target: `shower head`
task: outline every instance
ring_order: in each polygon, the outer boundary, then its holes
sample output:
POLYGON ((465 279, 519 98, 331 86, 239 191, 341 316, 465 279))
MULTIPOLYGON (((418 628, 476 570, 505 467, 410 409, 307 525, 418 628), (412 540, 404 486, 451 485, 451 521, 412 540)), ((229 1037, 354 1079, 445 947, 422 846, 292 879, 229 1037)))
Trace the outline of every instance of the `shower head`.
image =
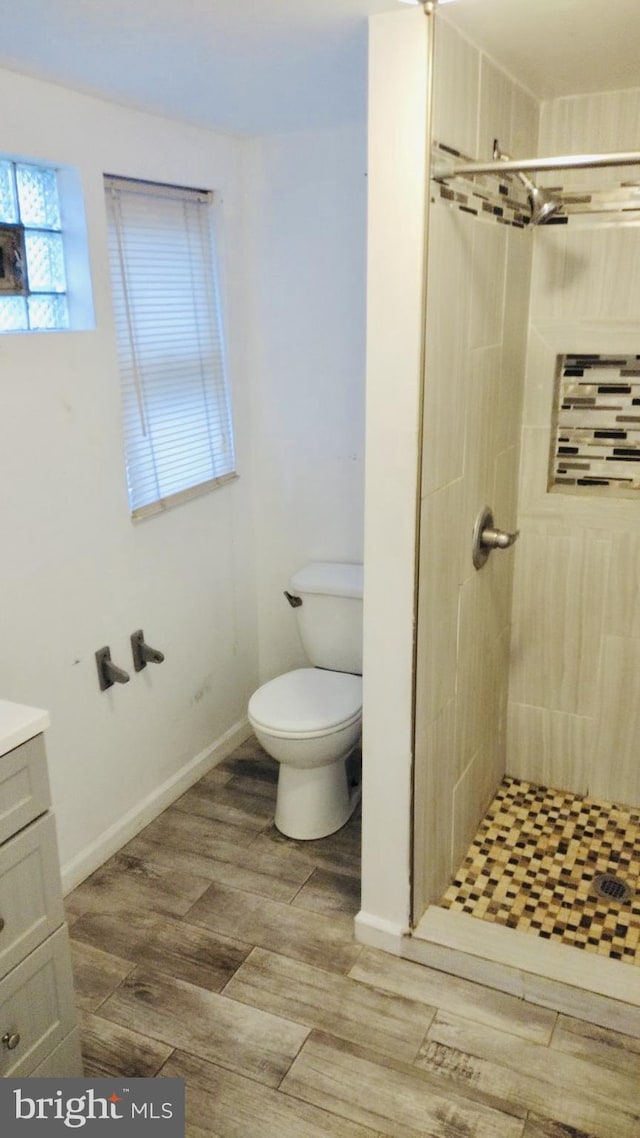
MULTIPOLYGON (((515 171, 516 175, 526 188, 531 211, 530 224, 535 225, 543 224, 547 221, 562 208, 562 201, 551 191, 538 187, 523 171, 515 171)), ((501 150, 497 139, 494 139, 493 158, 497 160, 511 161, 510 156, 501 150)))
POLYGON ((531 210, 530 225, 536 225, 543 224, 548 221, 550 217, 556 214, 562 208, 562 201, 553 192, 536 186, 530 178, 522 172, 516 172, 516 175, 526 187, 531 210))

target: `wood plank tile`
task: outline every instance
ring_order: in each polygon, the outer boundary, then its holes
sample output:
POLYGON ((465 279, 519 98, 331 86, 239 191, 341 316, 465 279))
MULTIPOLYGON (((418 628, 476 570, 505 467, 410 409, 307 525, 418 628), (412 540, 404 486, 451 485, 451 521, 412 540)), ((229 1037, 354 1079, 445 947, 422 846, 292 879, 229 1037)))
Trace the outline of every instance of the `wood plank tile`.
POLYGON ((435 1012, 422 1004, 375 990, 347 978, 274 953, 255 948, 223 990, 225 995, 249 1005, 337 1036, 407 1062, 413 1061, 435 1012))
MULTIPOLYGON (((585 953, 567 946, 551 946, 547 940, 540 943, 562 954, 567 953, 581 958, 582 967, 573 971, 573 982, 549 978, 557 966, 555 961, 545 960, 542 970, 547 972, 546 976, 536 975, 529 971, 521 973, 524 1000, 543 1007, 553 1007, 557 1012, 593 1023, 640 1039, 640 982, 631 987, 624 984, 625 976, 631 975, 640 981, 640 972, 631 972, 617 962, 585 953), (604 967, 605 973, 583 966, 585 958, 604 967)), ((494 965, 498 972, 504 969, 502 965, 494 965)), ((503 930, 508 935, 512 930, 503 930)))
POLYGON ((73 924, 73 939, 95 947, 100 945, 116 956, 139 964, 154 967, 175 977, 211 991, 220 991, 250 952, 251 946, 182 921, 139 911, 129 913, 124 921, 120 915, 93 913, 86 914, 73 924))
POLYGON ((360 900, 361 894, 359 878, 318 867, 312 873, 308 880, 296 896, 292 904, 320 913, 343 913, 354 917, 360 909, 360 900))
POLYGON ((229 789, 262 797, 272 804, 272 816, 274 812, 277 793, 277 770, 274 778, 268 777, 260 777, 243 771, 242 773, 232 774, 228 785, 229 789))
POLYGON ((232 771, 226 769, 224 763, 218 763, 207 772, 199 781, 199 783, 206 783, 209 787, 217 786, 221 786, 229 783, 233 777, 232 771))
POLYGON ((211 785, 200 781, 181 796, 172 806, 178 810, 253 831, 260 831, 273 822, 273 805, 271 800, 259 795, 253 795, 244 790, 233 789, 226 785, 211 785))
POLYGON ((272 1086, 277 1086, 308 1034, 308 1029, 171 977, 155 969, 141 967, 135 969, 100 1009, 101 1016, 122 1026, 230 1069, 272 1086))
POLYGON ((206 1104, 202 1102, 201 1097, 196 1090, 196 1099, 193 1110, 189 1110, 189 1103, 187 1103, 185 1115, 188 1125, 187 1138, 223 1138, 219 1131, 215 1131, 208 1128, 204 1129, 203 1126, 206 1120, 206 1116, 204 1120, 199 1109, 199 1099, 202 1104, 203 1109, 206 1109, 206 1104), (193 1120, 193 1116, 198 1117, 200 1121, 203 1125, 197 1125, 193 1120))
POLYGON ((182 916, 209 886, 208 880, 173 871, 147 866, 140 860, 119 852, 88 878, 66 898, 65 907, 69 921, 74 920, 86 912, 122 912, 127 913, 141 909, 171 916, 182 916))
POLYGON ((118 957, 91 945, 75 941, 71 932, 70 945, 76 1007, 89 1012, 95 1011, 100 1005, 114 990, 135 965, 129 961, 118 957))
POLYGON ((199 782, 181 808, 171 807, 67 900, 87 1076, 174 1075, 187 1079, 188 1138, 282 1138, 519 1138, 637 1138, 640 1133, 636 1091, 640 1069, 640 1041, 577 1019, 572 1003, 563 1017, 523 1000, 354 944, 351 919, 358 906, 359 818, 355 816, 338 834, 314 843, 296 842, 279 834, 270 823, 279 768, 250 740, 199 782))
POLYGON ((564 1015, 560 1015, 551 1042, 551 1047, 635 1078, 640 1086, 640 1040, 625 1034, 564 1015))
POLYGON ((318 966, 330 971, 345 972, 354 964, 362 949, 354 941, 352 919, 339 914, 331 918, 254 895, 214 884, 187 913, 189 923, 201 925, 223 934, 318 966))
POLYGON ((313 1032, 303 1047, 281 1085, 282 1091, 331 1111, 393 1138, 514 1138, 521 1138, 524 1112, 518 1117, 504 1113, 488 1105, 472 1092, 466 1095, 413 1067, 388 1060, 383 1061, 373 1053, 332 1037, 313 1032))
MULTIPOLYGON (((266 753, 254 737, 231 754, 222 764, 222 768, 230 777, 229 788, 248 790, 252 794, 260 795, 275 802, 279 772, 279 764, 266 753)), ((208 775, 203 781, 208 781, 208 775)))
POLYGON ((444 1009, 477 1022, 544 1044, 549 1042, 557 1018, 555 1012, 529 1004, 518 998, 448 974, 366 947, 348 976, 366 984, 444 1009))
POLYGON ((527 1120, 522 1138, 595 1138, 595 1136, 553 1120, 546 1119, 535 1115, 530 1115, 527 1120))
MULTIPOLYGON (((299 858, 292 844, 270 844, 266 847, 256 844, 253 832, 226 825, 169 808, 121 851, 127 854, 131 848, 135 854, 136 842, 153 843, 166 851, 194 855, 226 862, 251 871, 275 877, 280 882, 298 887, 305 882, 313 871, 313 863, 299 858)), ((204 875, 210 877, 210 871, 206 871, 204 875)))
POLYGON ((439 1010, 428 1032, 416 1064, 432 1072, 438 1071, 454 1084, 471 1085, 496 1094, 506 1102, 524 1107, 540 1115, 606 1138, 637 1138, 640 1122, 638 1115, 638 1092, 636 1080, 552 1049, 471 1022, 439 1010))
POLYGON ((89 1013, 81 1013, 79 1020, 85 1077, 106 1077, 115 1076, 138 1077, 154 1077, 172 1052, 172 1047, 89 1013))
POLYGON ((188 1095, 185 1114, 187 1125, 186 1134, 187 1138, 224 1138, 220 1131, 215 1131, 206 1127, 206 1115, 202 1115, 207 1106, 199 1092, 196 1091, 196 1100, 193 1105, 193 1109, 190 1109, 190 1103, 191 1091, 188 1095), (200 1125, 194 1123, 194 1118, 198 1118, 200 1125))
POLYGON ((279 771, 279 764, 264 751, 255 736, 251 736, 220 764, 220 768, 238 775, 253 777, 276 784, 279 771))
POLYGON ((375 1132, 314 1106, 303 1103, 270 1088, 176 1050, 162 1069, 161 1076, 184 1078, 187 1086, 187 1121, 189 1138, 196 1138, 198 1127, 206 1127, 200 1134, 225 1138, 248 1138, 251 1134, 263 1138, 376 1138, 375 1132))
POLYGON ((219 856, 215 851, 218 843, 223 844, 226 848, 247 846, 255 840, 256 832, 250 829, 228 824, 220 820, 214 820, 195 814, 191 814, 184 810, 178 810, 174 804, 166 809, 162 814, 141 831, 139 836, 160 843, 172 837, 175 843, 179 835, 183 842, 183 848, 213 856, 219 856), (188 835, 193 828, 194 844, 189 842, 188 835))
MULTIPOLYGON (((243 847, 233 847, 220 851, 228 855, 225 859, 207 856, 187 850, 176 849, 150 841, 142 837, 135 837, 124 849, 127 854, 138 858, 144 863, 161 870, 172 869, 176 872, 188 874, 268 897, 286 902, 291 901, 300 889, 300 879, 314 871, 309 867, 294 867, 292 875, 294 879, 290 881, 286 859, 278 859, 278 864, 267 866, 275 872, 262 872, 260 858, 243 847)), ((229 843, 216 843, 218 850, 229 843)))
POLYGON ((263 851, 270 851, 275 847, 285 845, 295 850, 296 856, 300 861, 338 872, 359 876, 360 870, 361 836, 360 831, 361 821, 359 815, 354 815, 345 826, 334 834, 322 839, 307 841, 301 841, 284 836, 273 826, 265 830, 254 839, 251 847, 263 851))

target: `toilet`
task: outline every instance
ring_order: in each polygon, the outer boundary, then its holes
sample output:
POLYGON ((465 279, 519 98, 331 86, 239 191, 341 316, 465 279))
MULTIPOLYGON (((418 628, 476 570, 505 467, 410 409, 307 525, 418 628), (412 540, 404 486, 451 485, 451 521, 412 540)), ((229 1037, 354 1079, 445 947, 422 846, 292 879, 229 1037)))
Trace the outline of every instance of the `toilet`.
POLYGON ((285 595, 294 609, 302 642, 311 667, 294 669, 266 683, 255 692, 248 703, 248 719, 263 749, 280 763, 274 824, 282 833, 293 838, 310 840, 328 836, 346 823, 360 799, 361 786, 350 787, 345 762, 360 741, 362 717, 362 618, 363 568, 361 564, 318 562, 307 565, 294 574, 285 595))

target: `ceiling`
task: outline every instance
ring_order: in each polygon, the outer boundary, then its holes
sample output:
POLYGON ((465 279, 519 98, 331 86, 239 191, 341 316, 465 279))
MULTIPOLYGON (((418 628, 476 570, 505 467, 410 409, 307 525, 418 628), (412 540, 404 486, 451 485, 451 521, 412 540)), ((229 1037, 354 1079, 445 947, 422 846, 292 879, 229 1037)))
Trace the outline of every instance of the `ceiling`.
MULTIPOLYGON (((323 127, 364 118, 366 107, 366 17, 401 8, 397 0, 0 0, 0 65, 130 105, 226 131, 251 134, 323 127)), ((540 97, 640 85, 640 0, 492 0, 457 0, 441 7, 442 17, 451 21, 540 97)))
POLYGON ((445 17, 498 62, 534 94, 541 98, 640 86, 640 0, 456 0, 441 7, 445 17))

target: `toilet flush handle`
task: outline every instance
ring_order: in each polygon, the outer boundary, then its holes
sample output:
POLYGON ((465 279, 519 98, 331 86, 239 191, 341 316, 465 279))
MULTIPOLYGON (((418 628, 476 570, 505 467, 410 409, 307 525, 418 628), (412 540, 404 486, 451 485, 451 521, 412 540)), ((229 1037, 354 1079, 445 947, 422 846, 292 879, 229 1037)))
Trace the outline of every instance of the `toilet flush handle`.
POLYGON ((292 608, 296 608, 301 606, 303 602, 301 597, 292 594, 285 589, 284 594, 292 608))

